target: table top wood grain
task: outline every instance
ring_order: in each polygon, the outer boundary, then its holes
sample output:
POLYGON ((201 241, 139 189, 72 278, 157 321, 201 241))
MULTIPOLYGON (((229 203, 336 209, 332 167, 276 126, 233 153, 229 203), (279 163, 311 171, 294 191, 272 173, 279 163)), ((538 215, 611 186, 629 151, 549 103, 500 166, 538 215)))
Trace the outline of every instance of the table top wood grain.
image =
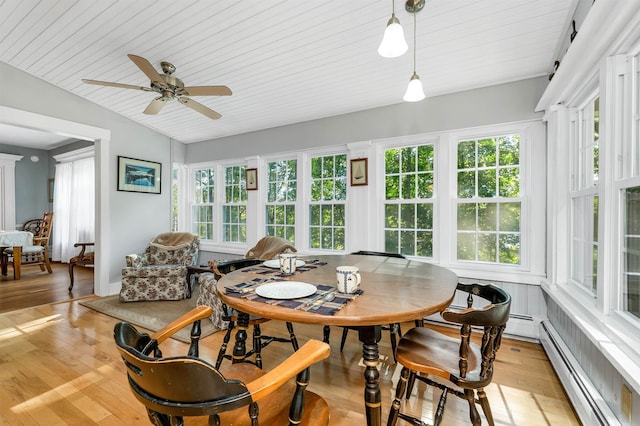
POLYGON ((295 281, 336 286, 336 266, 349 265, 359 267, 362 278, 361 287, 363 293, 333 315, 324 315, 309 311, 298 310, 232 296, 225 294, 225 288, 259 277, 255 272, 248 272, 243 269, 232 272, 224 276, 218 281, 217 288, 218 295, 224 303, 242 312, 267 318, 291 322, 345 326, 370 326, 411 321, 439 312, 449 305, 453 298, 458 279, 455 273, 443 267, 414 260, 377 256, 349 255, 324 255, 320 256, 300 256, 304 260, 316 259, 327 264, 311 270, 295 274, 282 280, 295 281))

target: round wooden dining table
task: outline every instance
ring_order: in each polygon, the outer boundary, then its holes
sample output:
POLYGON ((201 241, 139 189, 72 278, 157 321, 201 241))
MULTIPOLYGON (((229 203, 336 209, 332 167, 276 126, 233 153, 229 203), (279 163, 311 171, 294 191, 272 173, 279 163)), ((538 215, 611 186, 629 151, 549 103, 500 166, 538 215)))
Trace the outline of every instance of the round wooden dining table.
POLYGON ((381 256, 349 255, 323 255, 319 256, 300 256, 301 259, 321 266, 278 279, 322 285, 336 286, 336 267, 344 265, 356 266, 360 269, 362 294, 353 299, 331 316, 312 311, 291 308, 229 295, 225 288, 256 279, 256 267, 250 267, 237 270, 223 276, 217 283, 217 293, 222 301, 239 312, 238 325, 234 350, 234 359, 240 359, 245 352, 246 331, 250 314, 280 321, 325 325, 346 326, 357 329, 363 349, 364 373, 364 397, 367 425, 380 425, 382 412, 378 370, 379 354, 378 343, 381 336, 381 326, 420 319, 443 310, 451 303, 458 281, 456 274, 446 268, 414 260, 381 256))

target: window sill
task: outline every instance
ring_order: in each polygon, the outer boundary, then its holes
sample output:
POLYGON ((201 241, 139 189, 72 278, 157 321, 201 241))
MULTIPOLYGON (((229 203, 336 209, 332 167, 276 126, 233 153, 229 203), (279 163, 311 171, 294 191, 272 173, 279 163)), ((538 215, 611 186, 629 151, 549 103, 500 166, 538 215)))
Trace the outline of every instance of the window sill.
POLYGON ((583 303, 582 299, 574 297, 571 292, 572 286, 552 284, 542 281, 542 290, 572 319, 574 323, 590 341, 621 375, 636 393, 640 393, 640 362, 636 361, 640 358, 640 346, 636 341, 638 329, 627 323, 597 311, 593 303, 583 303))

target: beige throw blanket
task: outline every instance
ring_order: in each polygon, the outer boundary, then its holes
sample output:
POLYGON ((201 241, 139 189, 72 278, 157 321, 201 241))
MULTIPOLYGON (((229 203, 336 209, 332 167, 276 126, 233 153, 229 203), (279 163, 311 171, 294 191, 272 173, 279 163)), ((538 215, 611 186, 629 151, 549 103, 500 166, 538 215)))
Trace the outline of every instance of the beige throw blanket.
POLYGON ((292 252, 297 252, 296 248, 287 240, 283 238, 270 236, 265 236, 256 245, 245 254, 245 258, 252 258, 268 260, 278 257, 277 255, 288 250, 292 252))
POLYGON ((148 245, 168 250, 189 247, 198 236, 194 234, 186 232, 168 232, 157 235, 148 245))

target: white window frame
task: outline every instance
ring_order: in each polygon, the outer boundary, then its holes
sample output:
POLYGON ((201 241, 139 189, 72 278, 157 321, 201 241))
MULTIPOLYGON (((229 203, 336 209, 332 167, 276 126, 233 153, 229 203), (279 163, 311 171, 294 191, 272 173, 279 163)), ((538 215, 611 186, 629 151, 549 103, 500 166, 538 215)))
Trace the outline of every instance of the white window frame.
POLYGON ((285 155, 264 158, 261 164, 263 172, 262 181, 265 185, 264 192, 261 198, 261 208, 264 215, 264 219, 262 229, 266 236, 267 214, 266 210, 268 206, 275 206, 292 205, 295 211, 294 226, 294 240, 293 244, 296 245, 298 241, 298 221, 299 211, 302 207, 300 202, 301 194, 301 187, 300 183, 302 178, 300 175, 300 156, 285 155), (273 202, 269 202, 268 199, 268 164, 274 162, 282 162, 285 161, 296 161, 296 200, 283 202, 277 201, 273 202))
POLYGON ((446 266, 456 270, 459 275, 498 280, 532 283, 538 283, 545 275, 545 241, 539 230, 545 229, 545 203, 546 172, 543 168, 546 158, 544 126, 538 120, 499 125, 487 126, 451 132, 447 141, 450 162, 446 168, 450 172, 445 174, 448 198, 450 217, 456 217, 458 200, 457 193, 457 155, 458 141, 491 137, 508 134, 520 134, 520 195, 517 199, 521 204, 520 232, 521 240, 521 260, 520 265, 495 264, 482 262, 458 261, 456 239, 457 221, 453 220, 446 222, 451 226, 447 234, 451 242, 448 248, 446 266))
MULTIPOLYGON (((234 168, 239 167, 245 169, 245 176, 241 179, 246 179, 246 172, 247 166, 246 161, 239 161, 237 162, 229 162, 220 165, 221 180, 219 185, 220 189, 220 202, 218 208, 220 219, 220 237, 221 243, 238 246, 239 245, 246 246, 248 238, 247 231, 247 226, 249 210, 248 193, 247 194, 247 199, 243 202, 226 201, 226 190, 227 186, 226 179, 226 170, 229 168, 234 168), (224 217, 223 210, 228 207, 241 207, 244 206, 247 217, 244 222, 245 232, 245 241, 230 241, 224 240, 224 217)), ((244 191, 247 192, 246 188, 246 181, 244 191)))
MULTIPOLYGON (((594 114, 593 103, 601 97, 598 88, 593 88, 584 94, 582 102, 570 110, 569 118, 570 134, 570 176, 569 207, 570 211, 569 242, 570 257, 569 274, 569 282, 577 293, 581 294, 585 300, 592 299, 589 304, 594 303, 598 290, 594 291, 583 282, 575 280, 574 269, 584 273, 586 272, 587 253, 575 253, 575 244, 574 231, 578 228, 586 233, 581 241, 586 245, 587 240, 591 241, 590 247, 593 248, 593 208, 585 210, 580 217, 575 212, 575 204, 595 197, 599 197, 599 206, 602 201, 598 183, 593 178, 594 166, 593 157, 594 137, 593 126, 594 114)), ((598 278, 601 274, 600 264, 596 265, 598 278)), ((596 244, 598 251, 598 259, 600 256, 600 242, 596 244)), ((601 285, 596 281, 596 286, 601 285)), ((599 228, 599 237, 601 232, 599 228)))
MULTIPOLYGON (((439 242, 440 228, 439 223, 440 203, 438 199, 439 187, 439 172, 442 162, 439 155, 440 149, 439 145, 440 141, 438 135, 415 135, 410 137, 395 138, 389 140, 381 141, 377 144, 376 155, 379 164, 377 172, 379 184, 377 190, 379 195, 376 198, 380 204, 374 208, 379 211, 379 215, 381 222, 381 226, 376 226, 375 229, 380 234, 377 239, 380 251, 384 251, 385 243, 385 215, 386 193, 385 152, 390 149, 416 146, 423 145, 432 145, 434 152, 434 169, 433 174, 434 178, 433 197, 424 200, 424 202, 433 204, 433 222, 432 227, 433 237, 432 241, 433 249, 431 257, 418 257, 431 262, 437 262, 439 258, 440 246, 439 242)), ((412 204, 418 204, 420 199, 413 199, 412 204)), ((419 258, 414 256, 406 256, 413 258, 419 258)))
POLYGON ((350 193, 351 187, 349 183, 349 172, 350 156, 347 149, 333 147, 328 149, 307 151, 304 155, 305 171, 303 181, 304 207, 304 233, 306 237, 304 241, 304 246, 298 243, 296 247, 310 253, 317 254, 344 253, 349 251, 350 243, 349 232, 350 216, 350 193), (346 197, 344 201, 340 200, 334 200, 329 203, 325 203, 317 201, 312 201, 311 192, 311 176, 312 168, 311 163, 313 158, 331 156, 337 156, 339 155, 345 155, 347 168, 346 197), (319 204, 344 204, 345 215, 344 250, 331 250, 319 248, 310 248, 311 237, 310 232, 310 206, 319 204))
POLYGON ((201 239, 201 244, 205 243, 209 241, 213 242, 217 241, 217 235, 219 235, 216 231, 218 221, 219 223, 216 207, 216 203, 218 200, 218 189, 219 177, 215 164, 209 163, 203 163, 190 165, 187 170, 187 184, 188 188, 187 203, 187 215, 189 224, 188 226, 189 232, 193 232, 193 222, 194 224, 193 208, 202 205, 211 205, 212 211, 212 239, 201 239), (200 203, 196 204, 195 195, 195 185, 194 176, 195 172, 204 169, 212 169, 214 174, 214 199, 213 203, 200 203))

